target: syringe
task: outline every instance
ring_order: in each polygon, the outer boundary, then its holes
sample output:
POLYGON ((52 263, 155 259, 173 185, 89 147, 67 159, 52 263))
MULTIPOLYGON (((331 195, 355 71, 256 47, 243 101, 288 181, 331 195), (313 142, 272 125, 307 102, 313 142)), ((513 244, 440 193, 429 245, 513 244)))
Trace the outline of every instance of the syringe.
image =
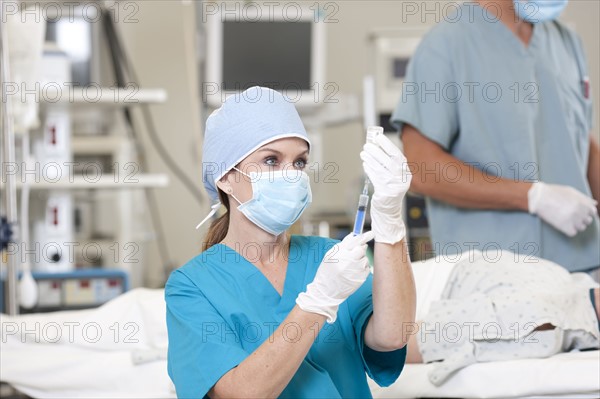
POLYGON ((362 234, 364 226, 366 212, 368 205, 369 200, 368 189, 369 183, 368 179, 366 179, 362 193, 359 197, 358 208, 355 219, 353 233, 354 235, 358 235, 362 234))
MULTIPOLYGON (((369 187, 370 181, 366 176, 362 192, 359 198, 358 207, 354 223, 353 234, 358 235, 362 234, 364 226, 365 218, 369 200, 369 187)), ((383 128, 376 126, 371 126, 367 128, 367 142, 373 142, 376 135, 383 134, 383 128)))

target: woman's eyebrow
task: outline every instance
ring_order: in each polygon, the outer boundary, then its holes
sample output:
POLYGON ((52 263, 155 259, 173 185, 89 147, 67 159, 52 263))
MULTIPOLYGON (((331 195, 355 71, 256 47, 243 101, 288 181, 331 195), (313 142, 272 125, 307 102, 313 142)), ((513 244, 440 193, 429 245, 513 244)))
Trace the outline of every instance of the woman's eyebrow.
MULTIPOLYGON (((266 147, 265 147, 258 150, 256 151, 259 152, 271 152, 276 154, 280 156, 283 154, 279 151, 278 150, 266 147)), ((306 150, 299 154, 300 155, 304 155, 309 153, 309 151, 307 148, 306 150)))

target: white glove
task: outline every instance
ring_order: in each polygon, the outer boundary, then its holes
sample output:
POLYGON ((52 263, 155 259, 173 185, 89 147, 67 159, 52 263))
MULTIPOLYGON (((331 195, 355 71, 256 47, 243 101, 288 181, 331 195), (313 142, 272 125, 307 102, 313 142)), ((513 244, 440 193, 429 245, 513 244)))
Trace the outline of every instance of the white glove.
POLYGON ((340 242, 332 247, 325 255, 318 269, 314 279, 307 287, 306 292, 300 293, 296 300, 297 305, 304 311, 320 314, 327 317, 327 322, 331 324, 335 322, 339 305, 343 302, 363 284, 370 272, 368 260, 366 256, 367 242, 374 238, 374 233, 367 232, 356 237, 351 233, 340 242))
POLYGON ((406 234, 406 230, 402 215, 402 205, 403 199, 410 186, 412 175, 408 167, 407 160, 400 150, 384 135, 375 135, 374 143, 366 143, 360 155, 363 162, 363 168, 374 187, 374 192, 371 202, 371 227, 375 234, 375 242, 393 244, 402 240, 406 234))
POLYGON ((529 213, 539 216, 541 219, 566 235, 573 238, 577 233, 585 230, 597 214, 597 201, 587 196, 570 186, 546 184, 541 182, 538 182, 533 184, 528 193, 528 205, 529 213))

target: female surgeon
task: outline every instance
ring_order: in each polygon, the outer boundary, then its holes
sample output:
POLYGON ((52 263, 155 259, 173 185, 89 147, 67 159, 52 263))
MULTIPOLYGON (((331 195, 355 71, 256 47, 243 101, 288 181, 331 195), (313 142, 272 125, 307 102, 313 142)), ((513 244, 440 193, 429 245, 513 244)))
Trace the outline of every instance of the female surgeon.
POLYGON ((210 196, 225 206, 227 212, 212 223, 204 244, 204 251, 171 274, 165 288, 169 340, 168 371, 180 398, 282 397, 287 398, 371 398, 366 378, 367 373, 379 386, 388 386, 396 380, 404 365, 409 331, 403 331, 403 326, 412 325, 415 316, 415 287, 404 238, 405 229, 401 214, 403 198, 409 187, 411 176, 402 152, 382 135, 374 144, 366 144, 361 154, 364 169, 374 187, 371 210, 372 231, 358 236, 349 235, 340 242, 320 237, 290 236, 285 232, 299 217, 311 201, 309 178, 305 171, 310 143, 295 107, 278 92, 265 88, 253 87, 238 95, 230 96, 207 120, 203 151, 203 183, 210 196), (366 254, 367 242, 375 238, 374 272, 371 276, 366 254))

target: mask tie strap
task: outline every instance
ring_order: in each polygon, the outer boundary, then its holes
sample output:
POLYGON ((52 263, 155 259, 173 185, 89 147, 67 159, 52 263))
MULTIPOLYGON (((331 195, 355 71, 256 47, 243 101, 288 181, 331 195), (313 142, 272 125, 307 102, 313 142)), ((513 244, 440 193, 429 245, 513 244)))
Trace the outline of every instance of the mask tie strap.
POLYGON ((248 174, 242 171, 236 167, 235 166, 231 169, 233 169, 237 171, 243 175, 249 178, 251 178, 248 174))
POLYGON ((232 193, 228 194, 231 195, 235 200, 236 201, 237 201, 239 205, 242 205, 242 202, 238 200, 236 196, 232 193))
POLYGON ((221 205, 221 204, 219 201, 211 206, 211 210, 209 214, 196 226, 196 230, 198 229, 208 220, 217 212, 221 205))

